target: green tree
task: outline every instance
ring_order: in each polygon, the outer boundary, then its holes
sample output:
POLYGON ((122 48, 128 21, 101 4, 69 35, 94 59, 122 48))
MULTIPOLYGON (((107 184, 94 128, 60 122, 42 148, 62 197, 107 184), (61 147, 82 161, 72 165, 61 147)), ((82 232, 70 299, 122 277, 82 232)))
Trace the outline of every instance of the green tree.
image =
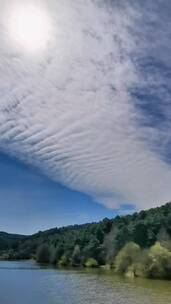
POLYGON ((128 269, 128 267, 132 265, 132 264, 137 262, 141 251, 139 245, 138 245, 133 242, 129 242, 131 243, 126 244, 120 251, 117 256, 116 255, 114 266, 115 264, 115 271, 119 273, 126 273, 128 269))
POLYGON ((146 261, 147 270, 146 273, 148 277, 153 278, 159 278, 170 279, 171 277, 171 252, 170 252, 158 242, 156 242, 156 244, 151 247, 149 251, 147 263, 146 261))
MULTIPOLYGON (((142 247, 146 247, 148 243, 148 234, 146 225, 143 223, 138 223, 135 225, 134 232, 134 242, 141 246, 142 247)), ((142 213, 142 217, 144 214, 145 213, 142 213)))
POLYGON ((42 245, 38 247, 36 257, 36 261, 39 263, 49 263, 50 257, 50 255, 49 246, 45 244, 42 244, 42 245))
POLYGON ((60 259, 64 252, 63 246, 58 246, 57 248, 53 247, 51 251, 50 258, 50 263, 56 265, 60 259))
POLYGON ((72 266, 79 266, 81 263, 81 254, 79 245, 75 245, 72 256, 71 261, 72 266))

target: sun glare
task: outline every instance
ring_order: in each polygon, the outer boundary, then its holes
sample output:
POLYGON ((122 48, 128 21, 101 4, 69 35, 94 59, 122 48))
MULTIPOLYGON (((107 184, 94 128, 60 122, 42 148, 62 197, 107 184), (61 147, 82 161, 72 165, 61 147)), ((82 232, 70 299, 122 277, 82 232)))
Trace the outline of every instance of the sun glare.
POLYGON ((26 5, 24 6, 16 7, 12 12, 10 17, 9 28, 9 32, 13 40, 28 51, 35 51, 46 48, 49 39, 50 21, 45 11, 38 7, 30 5, 26 5))

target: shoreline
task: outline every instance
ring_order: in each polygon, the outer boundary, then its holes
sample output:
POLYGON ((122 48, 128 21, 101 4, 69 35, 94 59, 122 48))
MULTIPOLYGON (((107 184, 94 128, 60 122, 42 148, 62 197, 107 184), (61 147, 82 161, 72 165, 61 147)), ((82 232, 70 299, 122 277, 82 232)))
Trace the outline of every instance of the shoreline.
POLYGON ((68 271, 80 272, 89 273, 98 272, 98 275, 102 275, 106 274, 111 275, 114 277, 117 277, 124 280, 147 280, 152 282, 156 281, 169 282, 171 281, 170 279, 158 278, 151 278, 143 276, 139 276, 128 274, 124 274, 116 273, 113 267, 107 267, 110 265, 101 265, 97 267, 74 266, 57 266, 47 263, 39 263, 35 261, 37 260, 31 259, 5 259, 0 259, 0 262, 16 262, 20 263, 25 262, 30 262, 37 266, 41 268, 48 269, 68 271))

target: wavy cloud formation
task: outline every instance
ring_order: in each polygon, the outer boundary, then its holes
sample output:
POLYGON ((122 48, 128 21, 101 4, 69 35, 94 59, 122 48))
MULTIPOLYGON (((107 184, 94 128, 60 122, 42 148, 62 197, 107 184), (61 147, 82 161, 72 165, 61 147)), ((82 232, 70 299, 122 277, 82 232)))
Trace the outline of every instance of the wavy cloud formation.
MULTIPOLYGON (((121 5, 116 1, 93 0, 33 1, 34 5, 41 7, 46 10, 50 17, 52 30, 49 35, 48 45, 46 50, 34 55, 23 51, 10 37, 8 33, 8 24, 11 1, 0 1, 1 8, 0 17, 0 73, 1 77, 0 86, 0 149, 26 162, 39 168, 45 174, 71 188, 88 194, 101 203, 112 208, 117 208, 123 203, 135 204, 138 209, 157 205, 171 199, 171 169, 168 156, 168 144, 170 140, 170 100, 169 83, 171 71, 169 64, 171 47, 169 40, 168 15, 171 8, 169 1, 165 1, 165 8, 161 1, 145 1, 142 8, 142 2, 124 1, 121 5)), ((24 0, 15 0, 12 5, 22 3, 24 0)))

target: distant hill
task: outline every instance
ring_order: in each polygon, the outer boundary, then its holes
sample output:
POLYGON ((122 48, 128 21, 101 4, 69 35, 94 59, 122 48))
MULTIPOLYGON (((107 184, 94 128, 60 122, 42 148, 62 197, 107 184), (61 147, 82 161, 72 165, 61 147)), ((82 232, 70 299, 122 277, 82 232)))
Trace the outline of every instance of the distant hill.
POLYGON ((15 247, 16 243, 17 245, 19 240, 20 241, 24 239, 26 237, 23 235, 15 234, 11 234, 4 232, 0 231, 0 250, 5 250, 9 249, 13 247, 15 247))

